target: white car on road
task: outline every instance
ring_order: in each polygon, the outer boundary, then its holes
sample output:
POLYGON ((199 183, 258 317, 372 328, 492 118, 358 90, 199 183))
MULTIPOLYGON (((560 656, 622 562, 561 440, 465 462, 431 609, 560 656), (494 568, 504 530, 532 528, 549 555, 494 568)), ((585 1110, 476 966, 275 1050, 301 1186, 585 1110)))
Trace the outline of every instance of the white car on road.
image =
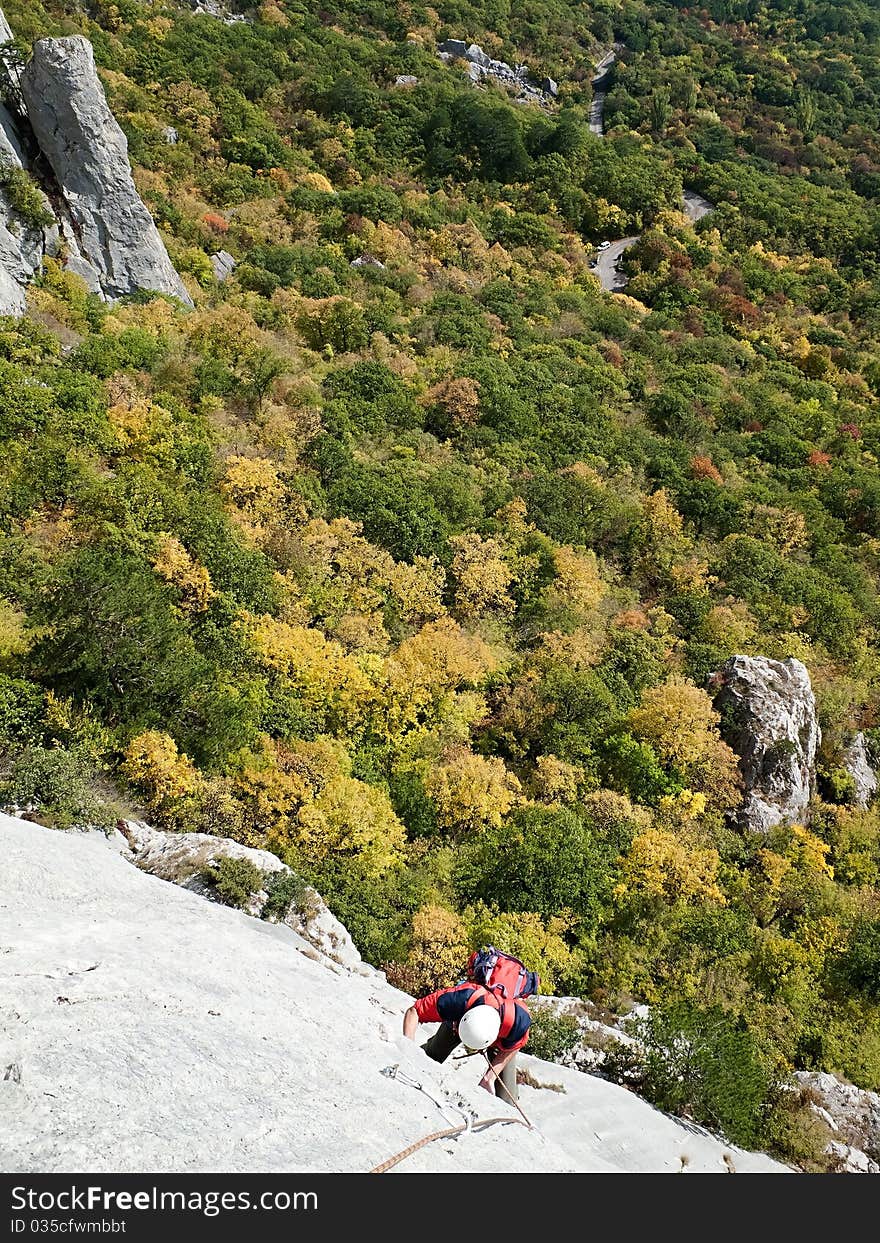
POLYGON ((609 248, 611 245, 610 241, 605 240, 598 244, 598 251, 603 251, 609 248))

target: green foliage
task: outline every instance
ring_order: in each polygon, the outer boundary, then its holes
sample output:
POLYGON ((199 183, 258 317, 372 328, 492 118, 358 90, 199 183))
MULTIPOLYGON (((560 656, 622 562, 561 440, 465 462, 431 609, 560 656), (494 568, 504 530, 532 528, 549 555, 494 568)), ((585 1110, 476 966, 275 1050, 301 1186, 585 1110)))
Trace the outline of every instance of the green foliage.
POLYGON ((36 685, 25 680, 0 674, 0 749, 34 746, 42 742, 44 731, 45 697, 43 691, 36 685))
POLYGON ((538 1005, 533 1008, 531 1013, 532 1021, 529 1033, 528 1051, 531 1055, 547 1061, 558 1061, 575 1047, 580 1037, 580 1029, 576 1018, 572 1014, 558 1013, 549 1007, 538 1005))
POLYGON ((7 756, 0 766, 0 804, 7 808, 31 809, 34 818, 50 827, 62 829, 79 828, 100 828, 108 832, 115 826, 118 816, 116 808, 98 789, 100 770, 93 758, 84 748, 73 748, 30 746, 21 751, 7 756))
POLYGON ((271 920, 284 920, 292 906, 302 910, 306 902, 308 889, 305 882, 293 872, 288 870, 275 872, 267 875, 263 873, 263 886, 268 894, 261 912, 261 918, 271 920))
POLYGON ((617 1047, 607 1055, 604 1069, 611 1075, 629 1083, 661 1109, 690 1117, 721 1132, 733 1143, 752 1148, 759 1146, 766 1132, 767 1107, 777 1087, 776 1076, 749 1029, 718 1007, 704 1007, 681 1002, 652 1008, 648 1016, 632 1025, 639 1045, 617 1047))
POLYGON ((227 904, 242 909, 246 909, 252 897, 264 887, 265 874, 250 859, 225 856, 204 871, 203 879, 214 888, 221 899, 227 904))
POLYGON ((0 186, 11 208, 26 226, 32 229, 40 229, 53 223, 54 218, 35 182, 25 170, 13 164, 7 159, 0 159, 0 186))
POLYGON ((880 921, 863 919, 855 925, 841 965, 842 973, 852 986, 871 1000, 880 1002, 880 921))
POLYGON ((455 886, 463 902, 493 901, 506 911, 536 911, 546 920, 564 910, 575 912, 585 932, 594 928, 599 914, 601 897, 608 886, 607 860, 584 819, 573 811, 530 806, 514 811, 504 826, 483 832, 474 843, 461 850, 454 871, 455 886))

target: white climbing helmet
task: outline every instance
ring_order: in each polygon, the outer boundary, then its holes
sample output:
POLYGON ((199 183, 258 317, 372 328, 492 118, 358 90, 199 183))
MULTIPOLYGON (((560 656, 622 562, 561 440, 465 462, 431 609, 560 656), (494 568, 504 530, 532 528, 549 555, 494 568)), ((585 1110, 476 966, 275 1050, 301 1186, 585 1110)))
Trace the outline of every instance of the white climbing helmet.
POLYGON ((458 1025, 458 1034, 465 1047, 471 1052, 484 1051, 497 1039, 501 1023, 500 1013, 496 1007, 483 1003, 475 1006, 466 1011, 458 1025))

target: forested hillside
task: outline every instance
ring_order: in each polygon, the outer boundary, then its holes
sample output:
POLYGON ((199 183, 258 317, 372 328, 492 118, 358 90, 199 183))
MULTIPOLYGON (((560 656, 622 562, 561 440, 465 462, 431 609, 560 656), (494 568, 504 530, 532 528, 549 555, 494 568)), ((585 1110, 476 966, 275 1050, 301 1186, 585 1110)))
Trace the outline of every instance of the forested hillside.
MULTIPOLYGON (((195 13, 187 2, 8 0, 3 6, 23 58, 40 35, 84 34, 92 43, 109 102, 126 134, 136 181, 196 306, 146 294, 106 304, 52 259, 29 292, 29 316, 0 323, 0 801, 60 827, 136 814, 167 828, 211 832, 275 851, 320 891, 367 958, 410 993, 450 980, 473 942, 501 942, 541 971, 546 990, 583 996, 615 1012, 648 1001, 658 1049, 685 1033, 704 1051, 683 1091, 654 1068, 643 1090, 749 1144, 822 1166, 812 1114, 780 1085, 791 1068, 830 1070, 880 1090, 880 810, 860 807, 842 755, 857 730, 880 756, 880 473, 880 14, 865 2, 717 0, 697 9, 646 0, 322 4, 278 0, 230 6, 243 22, 195 13), (742 779, 713 705, 710 675, 735 653, 803 660, 819 704, 818 792, 807 823, 750 835, 732 825, 742 779), (559 84, 556 101, 524 105, 436 52, 452 36, 559 84), (624 260, 626 293, 604 294, 590 266, 597 242, 639 233, 624 260), (589 132, 590 76, 613 41, 621 44, 606 101, 604 136, 589 132), (716 209, 695 225, 680 210, 683 186, 707 196, 716 209), (219 280, 211 257, 223 250, 237 265, 219 280)), ((5 176, 22 219, 39 211, 28 177, 5 176)))

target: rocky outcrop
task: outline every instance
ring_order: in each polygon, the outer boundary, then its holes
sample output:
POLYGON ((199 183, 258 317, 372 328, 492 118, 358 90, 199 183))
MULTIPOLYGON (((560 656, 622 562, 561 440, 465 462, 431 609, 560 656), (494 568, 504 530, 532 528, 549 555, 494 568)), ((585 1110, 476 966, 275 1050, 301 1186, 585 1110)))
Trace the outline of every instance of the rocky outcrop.
MULTIPOLYGON (((569 996, 558 997, 541 995, 529 1003, 533 1016, 550 1013, 555 1017, 570 1019, 577 1029, 577 1033, 570 1046, 556 1059, 559 1064, 575 1068, 587 1074, 602 1074, 609 1054, 619 1047, 638 1049, 639 1041, 622 1026, 621 1021, 606 1013, 601 1014, 596 1006, 588 1000, 569 996)), ((636 1007, 629 1017, 642 1017, 647 1011, 647 1007, 636 1007)))
POLYGON ((486 78, 493 79, 508 89, 518 102, 529 102, 543 105, 553 101, 558 93, 558 83, 546 77, 540 87, 531 80, 526 64, 520 64, 514 67, 505 62, 493 59, 476 43, 467 44, 461 39, 447 39, 438 46, 438 53, 445 62, 460 59, 466 62, 468 75, 474 84, 479 84, 486 78))
POLYGON ((21 88, 31 126, 41 150, 51 166, 79 237, 81 254, 97 270, 104 294, 117 298, 143 289, 175 296, 188 305, 192 302, 170 260, 153 220, 135 188, 128 159, 126 138, 109 108, 96 70, 91 43, 79 36, 39 40, 21 77, 21 88))
POLYGON ((746 795, 736 817, 741 827, 764 833, 781 822, 793 822, 803 817, 814 789, 816 752, 821 735, 817 720, 815 699, 806 667, 793 657, 782 661, 735 654, 710 679, 710 687, 716 688, 715 705, 722 717, 721 734, 739 757, 746 795))
MULTIPOLYGON (((175 833, 158 831, 140 822, 128 821, 124 823, 123 834, 131 851, 132 861, 142 870, 190 890, 212 900, 218 900, 215 889, 204 877, 205 872, 223 858, 249 861, 267 877, 279 874, 291 874, 291 869, 271 852, 247 847, 233 840, 200 833, 175 833)), ((296 932, 324 955, 341 965, 357 971, 365 970, 360 956, 344 926, 334 917, 313 887, 303 885, 300 896, 288 909, 281 921, 296 932)), ((252 896, 246 913, 259 918, 269 896, 264 887, 252 896)))
POLYGON ((210 256, 210 260, 215 277, 221 283, 229 278, 233 273, 237 265, 236 261, 233 256, 223 249, 210 256))
POLYGON ((842 756, 843 766, 854 782, 854 795, 856 805, 864 809, 868 806, 876 793, 878 784, 877 775, 870 761, 867 750, 865 737, 862 732, 858 732, 843 750, 842 756))
POLYGON ((376 257, 368 253, 365 253, 353 259, 350 263, 350 267, 361 268, 367 267, 379 270, 384 270, 386 265, 376 257))
MULTIPOLYGON (((0 185, 0 314, 19 316, 24 313, 26 304, 26 288, 40 269, 46 253, 53 254, 57 251, 60 234, 57 224, 53 223, 46 227, 24 219, 15 209, 8 194, 0 185)), ((27 167, 27 157, 12 115, 0 105, 0 162, 5 170, 20 171, 27 167)), ((51 208, 47 197, 42 196, 46 216, 51 217, 51 208)))
POLYGON ((834 1137, 826 1149, 827 1153, 836 1159, 841 1172, 880 1173, 880 1094, 857 1087, 825 1072, 795 1072, 794 1077, 800 1088, 807 1091, 812 1099, 812 1107, 828 1126, 834 1137))
POLYGON ((246 23, 252 20, 244 15, 232 13, 221 0, 189 0, 190 6, 197 15, 212 17, 229 25, 240 23, 246 23))
MULTIPOLYGON (((29 225, 15 211, 6 192, 0 186, 0 314, 18 316, 24 313, 26 301, 25 288, 41 265, 45 247, 43 230, 29 225)), ((29 167, 30 160, 20 123, 5 104, 0 103, 0 165, 5 170, 21 170, 29 167)), ((12 40, 13 35, 5 16, 0 9, 0 46, 12 40)))
POLYGON ((691 222, 695 223, 715 210, 715 205, 710 201, 693 190, 683 189, 682 199, 683 210, 691 222))
MULTIPOLYGON (((44 181, 43 206, 50 223, 44 227, 22 218, 0 183, 0 314, 19 316, 26 310, 26 288, 39 272, 46 255, 61 258, 66 269, 81 277, 91 292, 110 299, 142 289, 171 294, 191 306, 191 300, 169 258, 151 216, 136 191, 128 162, 126 141, 107 104, 95 67, 90 43, 78 38, 40 40, 26 69, 5 71, 18 101, 0 105, 0 164, 15 174, 43 167, 36 156, 44 155, 55 176, 44 181)), ((0 45, 12 41, 13 33, 0 9, 0 45)))

